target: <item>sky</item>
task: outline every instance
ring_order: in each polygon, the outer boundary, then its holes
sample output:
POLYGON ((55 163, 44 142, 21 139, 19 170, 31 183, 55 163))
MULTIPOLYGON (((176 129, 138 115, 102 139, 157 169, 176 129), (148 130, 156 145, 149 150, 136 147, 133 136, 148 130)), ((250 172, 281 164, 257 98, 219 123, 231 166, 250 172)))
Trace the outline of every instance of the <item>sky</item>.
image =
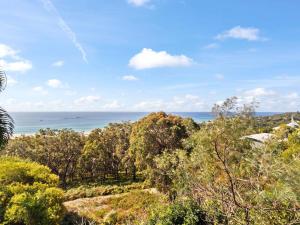
POLYGON ((248 103, 252 101, 260 102, 257 111, 277 112, 288 111, 298 111, 300 107, 300 16, 299 12, 300 2, 293 0, 254 0, 248 1, 238 0, 89 0, 10 0, 0 2, 0 66, 7 74, 7 87, 0 95, 0 105, 9 111, 166 111, 174 112, 186 111, 210 111, 214 103, 220 103, 230 96, 237 96, 240 104, 248 103))

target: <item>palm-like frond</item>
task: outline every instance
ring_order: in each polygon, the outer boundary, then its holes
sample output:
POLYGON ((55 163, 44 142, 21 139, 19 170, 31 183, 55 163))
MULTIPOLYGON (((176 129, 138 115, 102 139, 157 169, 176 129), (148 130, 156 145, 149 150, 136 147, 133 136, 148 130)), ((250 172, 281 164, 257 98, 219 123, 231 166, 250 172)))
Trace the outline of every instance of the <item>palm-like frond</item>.
POLYGON ((10 137, 12 136, 14 128, 14 122, 12 118, 4 109, 0 107, 0 148, 5 144, 6 144, 10 137))
POLYGON ((7 81, 5 72, 1 70, 1 67, 0 70, 0 92, 4 90, 6 86, 6 81, 7 81))
MULTIPOLYGON (((12 136, 14 128, 14 122, 12 118, 4 109, 0 107, 0 150, 4 143, 5 145, 11 136, 12 136)), ((0 93, 6 86, 6 77, 5 72, 0 69, 0 93)))

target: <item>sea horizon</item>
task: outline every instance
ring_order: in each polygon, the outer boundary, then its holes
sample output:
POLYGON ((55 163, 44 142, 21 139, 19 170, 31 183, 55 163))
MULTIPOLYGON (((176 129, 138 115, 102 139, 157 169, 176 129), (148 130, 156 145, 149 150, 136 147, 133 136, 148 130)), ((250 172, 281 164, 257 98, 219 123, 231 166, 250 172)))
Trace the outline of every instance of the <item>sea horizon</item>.
MULTIPOLYGON (((37 132, 41 129, 47 129, 45 128, 56 129, 72 129, 76 131, 81 132, 87 133, 94 129, 98 128, 102 128, 106 126, 110 123, 118 123, 127 121, 134 122, 152 112, 122 112, 116 111, 112 112, 94 111, 62 111, 40 112, 31 112, 10 112, 12 117, 15 122, 15 129, 14 136, 22 135, 26 135, 33 134, 37 132)), ((194 119, 197 123, 208 121, 214 119, 214 116, 212 112, 166 112, 186 118, 190 118, 194 119)), ((256 112, 256 116, 265 116, 277 114, 282 112, 256 112)))

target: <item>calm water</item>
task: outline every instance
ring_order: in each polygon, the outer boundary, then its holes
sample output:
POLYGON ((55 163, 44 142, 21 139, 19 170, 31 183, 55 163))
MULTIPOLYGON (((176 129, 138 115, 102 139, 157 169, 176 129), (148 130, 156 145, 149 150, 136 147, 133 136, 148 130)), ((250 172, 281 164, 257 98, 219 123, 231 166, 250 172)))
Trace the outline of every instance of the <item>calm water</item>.
MULTIPOLYGON (((16 112, 10 113, 15 121, 15 134, 29 134, 37 132, 39 129, 46 128, 58 129, 67 128, 71 128, 75 130, 84 132, 89 131, 95 128, 101 128, 105 126, 110 123, 116 122, 129 121, 135 121, 139 119, 148 114, 144 112, 16 112)), ((193 118, 197 122, 207 121, 213 119, 213 114, 206 112, 182 112, 178 113, 172 113, 184 117, 189 117, 193 118)), ((269 115, 275 113, 258 113, 261 115, 269 115)))

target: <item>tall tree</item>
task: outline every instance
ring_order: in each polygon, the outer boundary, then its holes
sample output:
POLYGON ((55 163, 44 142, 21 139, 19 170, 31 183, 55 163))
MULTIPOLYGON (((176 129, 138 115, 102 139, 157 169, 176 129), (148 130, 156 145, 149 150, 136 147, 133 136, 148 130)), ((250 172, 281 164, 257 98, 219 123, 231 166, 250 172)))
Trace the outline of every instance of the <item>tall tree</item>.
MULTIPOLYGON (((14 126, 14 122, 11 116, 1 107, 0 108, 0 149, 4 146, 12 135, 13 133, 14 126)), ((4 90, 6 86, 6 75, 4 71, 0 69, 0 92, 4 90)))
POLYGON ((186 128, 183 123, 183 119, 180 117, 162 112, 152 113, 145 117, 140 120, 134 124, 130 138, 130 147, 129 151, 133 158, 135 158, 135 164, 139 170, 151 170, 156 164, 154 158, 166 152, 172 152, 182 147, 182 143, 184 139, 188 137, 188 134, 186 128))

